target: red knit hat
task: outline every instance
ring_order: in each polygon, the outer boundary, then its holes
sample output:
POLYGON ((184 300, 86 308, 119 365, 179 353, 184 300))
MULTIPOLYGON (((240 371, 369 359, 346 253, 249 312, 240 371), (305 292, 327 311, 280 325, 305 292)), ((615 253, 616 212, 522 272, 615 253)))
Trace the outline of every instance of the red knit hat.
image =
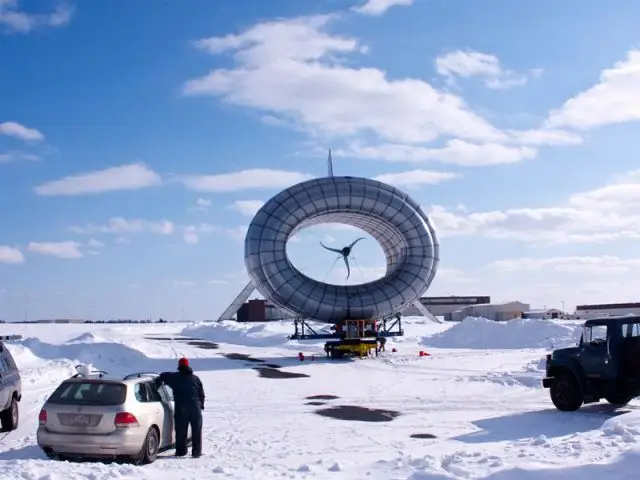
POLYGON ((182 368, 189 367, 189 363, 188 359, 183 357, 182 359, 181 357, 178 363, 178 368, 182 368))

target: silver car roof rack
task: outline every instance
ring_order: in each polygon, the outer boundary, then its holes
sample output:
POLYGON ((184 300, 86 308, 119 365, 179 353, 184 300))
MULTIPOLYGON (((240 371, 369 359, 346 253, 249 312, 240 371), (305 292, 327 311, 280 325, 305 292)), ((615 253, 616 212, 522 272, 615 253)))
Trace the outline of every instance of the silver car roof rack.
POLYGON ((155 372, 136 372, 125 376, 123 380, 127 380, 133 378, 140 378, 144 376, 156 377, 160 375, 159 374, 155 372))

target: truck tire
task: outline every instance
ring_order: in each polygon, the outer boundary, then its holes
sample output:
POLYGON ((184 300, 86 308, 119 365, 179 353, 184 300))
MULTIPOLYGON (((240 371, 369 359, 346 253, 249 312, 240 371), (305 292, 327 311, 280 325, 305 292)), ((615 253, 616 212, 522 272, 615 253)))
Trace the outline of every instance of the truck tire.
POLYGON ((555 376, 550 388, 550 396, 553 403, 556 408, 561 411, 576 411, 583 405, 583 393, 579 383, 573 374, 569 372, 562 372, 555 376))
POLYGON ((9 407, 0 413, 0 422, 1 422, 3 431, 7 432, 17 429, 19 421, 19 410, 18 403, 15 397, 13 396, 9 407))
POLYGON ((618 393, 617 394, 613 394, 606 397, 605 398, 608 403, 617 407, 623 407, 627 405, 634 397, 618 393))

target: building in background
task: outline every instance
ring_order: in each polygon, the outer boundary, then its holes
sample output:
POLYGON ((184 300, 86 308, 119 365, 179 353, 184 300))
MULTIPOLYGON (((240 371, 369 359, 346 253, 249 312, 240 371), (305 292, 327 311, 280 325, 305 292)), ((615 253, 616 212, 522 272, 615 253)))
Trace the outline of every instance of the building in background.
POLYGON ((444 316, 446 321, 455 321, 459 322, 463 320, 467 317, 481 317, 496 321, 507 321, 516 318, 522 318, 524 312, 530 311, 530 305, 516 301, 497 304, 493 304, 489 303, 485 304, 469 305, 448 314, 444 316))
POLYGON ((575 314, 572 317, 576 319, 585 319, 602 316, 615 316, 633 314, 640 314, 640 302, 633 303, 620 303, 602 304, 580 305, 576 306, 575 314))
MULTIPOLYGON (((490 296, 445 296, 443 297, 421 297, 420 301, 431 313, 434 317, 446 317, 446 315, 458 310, 465 306, 481 304, 489 304, 491 300, 490 296)), ((423 315, 417 307, 411 305, 401 313, 405 316, 421 316, 423 315)))
POLYGON ((536 309, 523 312, 522 318, 539 319, 559 319, 567 317, 562 310, 553 308, 549 308, 547 309, 536 309))
POLYGON ((242 304, 238 310, 236 316, 237 322, 255 322, 274 321, 295 318, 295 315, 289 312, 269 303, 263 299, 252 299, 242 304))

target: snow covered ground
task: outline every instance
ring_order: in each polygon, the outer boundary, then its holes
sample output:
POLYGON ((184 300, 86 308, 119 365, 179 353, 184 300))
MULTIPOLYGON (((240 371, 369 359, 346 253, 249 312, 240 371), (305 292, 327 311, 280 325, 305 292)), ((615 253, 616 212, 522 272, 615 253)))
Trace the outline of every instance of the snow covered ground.
POLYGON ((325 361, 322 343, 286 341, 293 327, 288 322, 254 325, 216 324, 71 325, 3 325, 0 334, 21 333, 25 339, 8 345, 21 369, 24 384, 20 429, 8 434, 0 433, 0 479, 48 480, 97 479, 355 479, 430 479, 553 480, 578 475, 584 479, 635 479, 640 465, 640 410, 637 403, 616 411, 604 403, 586 406, 576 413, 557 413, 541 385, 544 355, 552 348, 576 344, 579 325, 539 320, 519 320, 500 325, 483 319, 468 319, 461 324, 437 325, 417 317, 404 320, 405 336, 387 342, 387 351, 378 358, 335 362, 325 361), (140 467, 102 463, 75 463, 48 461, 35 444, 38 411, 57 383, 73 373, 76 363, 89 363, 110 373, 174 370, 179 356, 187 356, 205 384, 207 399, 204 415, 204 457, 175 459, 167 451, 154 464, 140 467), (378 415, 378 422, 341 420, 316 412, 339 406, 356 406, 397 412, 378 415), (225 358, 228 353, 244 354, 306 377, 279 379, 263 378, 255 368, 261 363, 225 358), (219 349, 203 348, 184 341, 159 339, 179 335, 217 342, 219 349), (338 397, 330 400, 308 399, 321 394, 338 397), (306 355, 304 363, 297 359, 298 351, 306 355), (420 349, 431 355, 419 357, 420 349))

